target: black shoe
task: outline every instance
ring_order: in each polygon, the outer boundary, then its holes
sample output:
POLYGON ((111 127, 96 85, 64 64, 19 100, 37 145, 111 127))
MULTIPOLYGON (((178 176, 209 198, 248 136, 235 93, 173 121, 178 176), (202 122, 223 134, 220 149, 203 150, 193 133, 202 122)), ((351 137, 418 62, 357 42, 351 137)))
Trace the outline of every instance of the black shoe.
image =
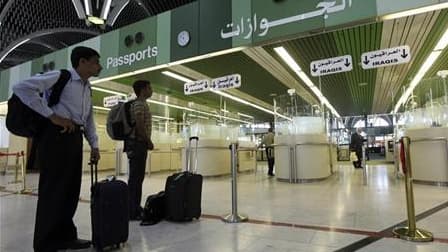
POLYGON ((268 173, 268 176, 274 176, 276 175, 272 173, 268 173))
POLYGON ((130 221, 141 221, 142 220, 142 216, 141 215, 137 215, 137 216, 130 217, 130 221))
POLYGON ((91 241, 89 240, 78 239, 71 241, 62 243, 60 247, 57 249, 70 249, 75 250, 86 249, 91 247, 91 241))

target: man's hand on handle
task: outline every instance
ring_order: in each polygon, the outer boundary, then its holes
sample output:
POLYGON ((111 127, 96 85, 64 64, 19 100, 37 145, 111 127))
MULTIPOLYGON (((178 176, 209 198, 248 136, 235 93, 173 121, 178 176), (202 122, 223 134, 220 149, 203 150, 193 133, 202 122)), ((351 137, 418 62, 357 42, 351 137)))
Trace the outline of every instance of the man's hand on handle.
POLYGON ((90 161, 94 163, 98 163, 99 159, 100 161, 100 156, 99 149, 97 148, 92 148, 91 150, 90 161))

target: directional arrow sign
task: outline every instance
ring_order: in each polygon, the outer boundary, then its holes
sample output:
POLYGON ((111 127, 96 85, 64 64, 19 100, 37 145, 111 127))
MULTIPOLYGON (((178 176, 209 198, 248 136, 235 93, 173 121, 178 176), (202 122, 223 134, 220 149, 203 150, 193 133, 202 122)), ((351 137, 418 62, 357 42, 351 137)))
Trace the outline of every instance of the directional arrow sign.
POLYGON ((406 63, 410 61, 411 55, 409 46, 406 45, 374 51, 363 53, 361 57, 362 69, 369 69, 383 67, 400 64, 406 63))
POLYGON ((110 107, 112 107, 116 105, 121 101, 123 101, 123 97, 119 95, 116 95, 112 96, 108 96, 103 98, 103 106, 107 108, 110 107))
POLYGON ((192 94, 205 92, 210 90, 211 87, 210 82, 208 79, 203 79, 205 80, 200 80, 193 82, 189 82, 184 84, 184 94, 186 95, 190 95, 192 94))
POLYGON ((343 56, 342 56, 331 58, 314 61, 312 61, 310 65, 311 75, 315 77, 343 72, 351 71, 353 68, 352 59, 351 55, 345 55, 343 56))
POLYGON ((217 78, 212 80, 211 83, 211 88, 214 90, 221 90, 233 88, 237 88, 241 86, 241 76, 238 74, 232 74, 234 75, 230 75, 217 78))

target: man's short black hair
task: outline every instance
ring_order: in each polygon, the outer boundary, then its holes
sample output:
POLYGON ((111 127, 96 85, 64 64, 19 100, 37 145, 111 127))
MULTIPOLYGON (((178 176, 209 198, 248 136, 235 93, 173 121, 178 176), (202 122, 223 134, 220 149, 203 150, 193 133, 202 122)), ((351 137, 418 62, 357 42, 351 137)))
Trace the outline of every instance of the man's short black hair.
POLYGON ((271 126, 268 130, 268 132, 273 132, 273 128, 271 126))
POLYGON ((142 90, 148 86, 150 85, 150 81, 146 80, 138 80, 134 82, 133 87, 135 93, 138 97, 140 95, 141 91, 142 90))
POLYGON ((78 46, 80 47, 76 47, 72 50, 71 57, 72 68, 77 68, 79 64, 80 59, 83 58, 88 60, 92 57, 96 56, 100 57, 99 53, 93 49, 88 47, 78 46))

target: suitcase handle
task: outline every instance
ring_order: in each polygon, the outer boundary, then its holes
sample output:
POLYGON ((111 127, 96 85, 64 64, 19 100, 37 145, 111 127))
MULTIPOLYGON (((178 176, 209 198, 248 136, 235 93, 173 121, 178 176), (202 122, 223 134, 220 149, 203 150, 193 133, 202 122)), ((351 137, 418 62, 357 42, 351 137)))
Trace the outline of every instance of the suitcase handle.
POLYGON ((91 175, 91 185, 93 188, 94 183, 96 184, 98 181, 98 161, 93 160, 91 159, 88 164, 90 165, 91 175))
POLYGON ((197 136, 192 136, 194 137, 190 137, 189 140, 188 147, 186 151, 186 169, 187 173, 189 171, 193 173, 195 173, 197 172, 197 165, 198 145, 199 137, 197 136), (196 140, 195 153, 195 159, 194 172, 192 170, 190 165, 191 157, 191 142, 192 140, 196 140))

